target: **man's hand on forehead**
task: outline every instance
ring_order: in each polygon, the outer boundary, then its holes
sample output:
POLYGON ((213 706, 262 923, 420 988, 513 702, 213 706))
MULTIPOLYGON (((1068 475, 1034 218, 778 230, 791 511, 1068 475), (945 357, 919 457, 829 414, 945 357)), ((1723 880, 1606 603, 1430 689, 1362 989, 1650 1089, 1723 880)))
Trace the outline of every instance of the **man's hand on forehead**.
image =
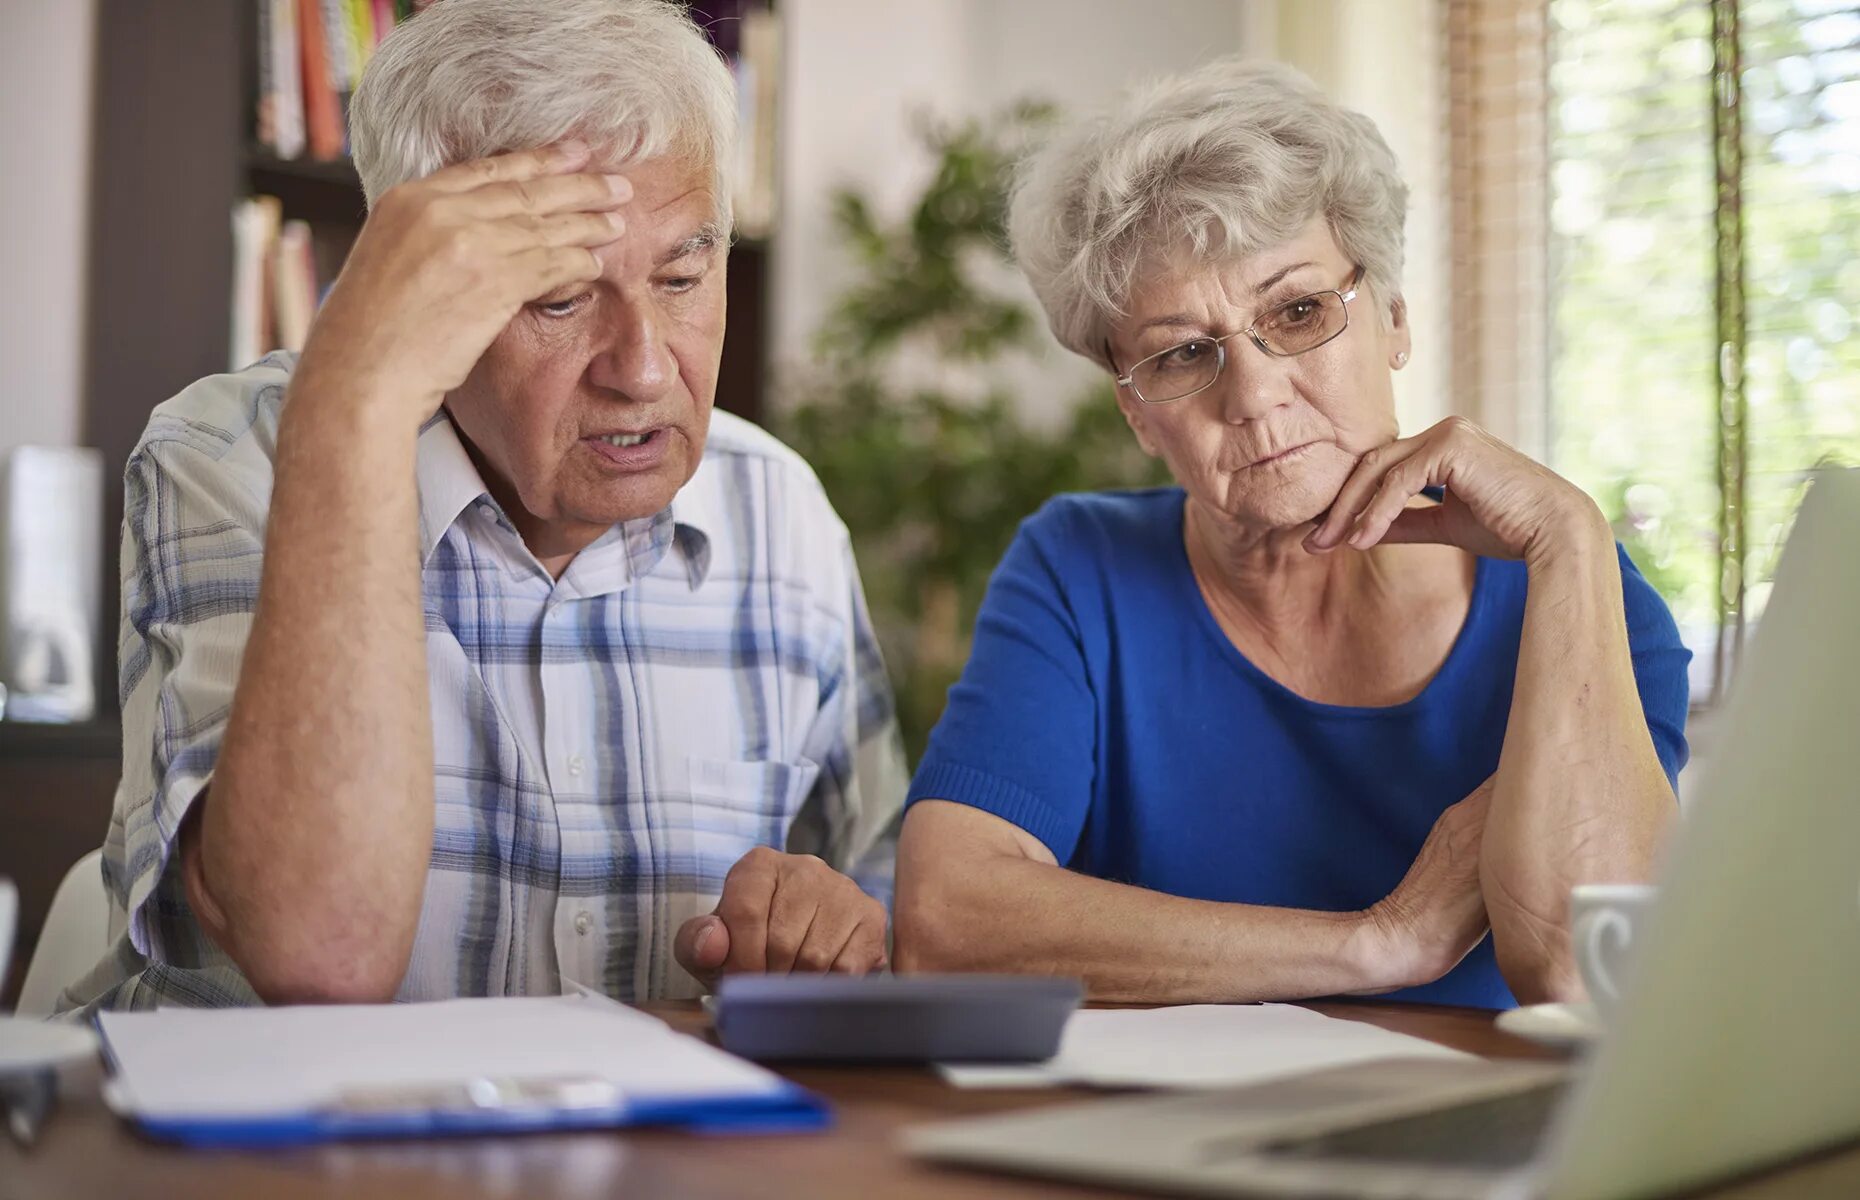
POLYGON ((635 196, 635 185, 622 174, 591 170, 588 146, 572 142, 459 163, 391 189, 377 201, 333 291, 314 322, 297 374, 303 379, 338 378, 330 393, 380 398, 395 419, 421 423, 462 381, 523 304, 599 277, 602 267, 594 250, 620 241, 628 226, 622 211, 635 196))

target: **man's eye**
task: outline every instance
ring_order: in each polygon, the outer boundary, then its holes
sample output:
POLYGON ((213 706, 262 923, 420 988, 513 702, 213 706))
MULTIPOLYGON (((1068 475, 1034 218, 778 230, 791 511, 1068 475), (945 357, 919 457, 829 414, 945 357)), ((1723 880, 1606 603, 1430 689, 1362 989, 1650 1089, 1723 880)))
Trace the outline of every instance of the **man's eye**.
POLYGON ((543 303, 539 303, 534 306, 537 310, 550 317, 565 317, 570 315, 578 309, 589 294, 584 292, 568 299, 543 303))
POLYGON ((702 280, 701 276, 693 275, 670 277, 661 281, 662 286, 667 290, 675 294, 687 292, 696 287, 702 280))

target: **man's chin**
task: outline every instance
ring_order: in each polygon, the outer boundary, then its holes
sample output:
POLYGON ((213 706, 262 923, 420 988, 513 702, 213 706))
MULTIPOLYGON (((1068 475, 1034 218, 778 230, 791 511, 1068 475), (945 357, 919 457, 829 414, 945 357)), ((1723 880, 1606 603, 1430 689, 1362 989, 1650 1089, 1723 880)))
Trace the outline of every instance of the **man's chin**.
POLYGON ((622 494, 588 498, 574 507, 583 515, 582 519, 590 523, 610 526, 619 523, 651 518, 666 510, 676 494, 677 488, 659 488, 655 489, 628 489, 622 494))
POLYGON ((594 486, 584 487, 566 508, 602 525, 615 525, 621 521, 639 521, 645 517, 654 517, 671 506, 671 501, 684 485, 684 471, 655 471, 617 480, 603 480, 594 486))
POLYGON ((682 453, 674 452, 650 470, 618 474, 599 468, 591 472, 580 472, 572 487, 572 494, 565 496, 562 510, 575 512, 581 520, 605 525, 651 517, 665 510, 688 480, 691 472, 682 453))

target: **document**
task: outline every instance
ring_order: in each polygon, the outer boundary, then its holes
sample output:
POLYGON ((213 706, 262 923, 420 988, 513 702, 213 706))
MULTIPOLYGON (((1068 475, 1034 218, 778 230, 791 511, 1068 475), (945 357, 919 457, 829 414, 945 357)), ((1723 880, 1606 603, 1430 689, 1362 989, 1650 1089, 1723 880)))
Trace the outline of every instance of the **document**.
POLYGON ((1329 1017, 1293 1004, 1179 1006, 1151 1009, 1087 1009, 1072 1014, 1055 1057, 1042 1064, 999 1066, 942 1063, 938 1068, 945 1080, 959 1087, 1000 1088, 1087 1086, 1110 1088, 1212 1088, 1238 1086, 1348 1064, 1388 1058, 1474 1058, 1421 1039, 1361 1023, 1329 1017))
POLYGON ((299 1125, 279 1129, 279 1140, 402 1131, 407 1122, 378 1120, 379 1116, 420 1111, 526 1111, 529 1123, 547 1126, 546 1111, 597 1112, 601 1124, 755 1111, 794 1100, 798 1090, 774 1074, 673 1029, 656 1018, 595 995, 540 998, 459 999, 431 1003, 102 1013, 98 1023, 116 1072, 105 1090, 113 1109, 150 1127, 235 1126, 298 1119, 299 1125))

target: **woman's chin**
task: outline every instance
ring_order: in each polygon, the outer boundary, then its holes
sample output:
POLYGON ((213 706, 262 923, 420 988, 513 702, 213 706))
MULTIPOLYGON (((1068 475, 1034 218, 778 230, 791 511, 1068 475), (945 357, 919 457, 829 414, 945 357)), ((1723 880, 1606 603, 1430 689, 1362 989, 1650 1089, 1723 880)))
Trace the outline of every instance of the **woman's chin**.
POLYGON ((1232 520, 1251 526, 1267 529, 1290 529, 1309 524, 1319 519, 1328 511, 1349 475, 1347 463, 1340 472, 1325 465, 1313 464, 1295 474, 1253 479, 1242 476, 1229 479, 1224 504, 1219 506, 1232 520))

